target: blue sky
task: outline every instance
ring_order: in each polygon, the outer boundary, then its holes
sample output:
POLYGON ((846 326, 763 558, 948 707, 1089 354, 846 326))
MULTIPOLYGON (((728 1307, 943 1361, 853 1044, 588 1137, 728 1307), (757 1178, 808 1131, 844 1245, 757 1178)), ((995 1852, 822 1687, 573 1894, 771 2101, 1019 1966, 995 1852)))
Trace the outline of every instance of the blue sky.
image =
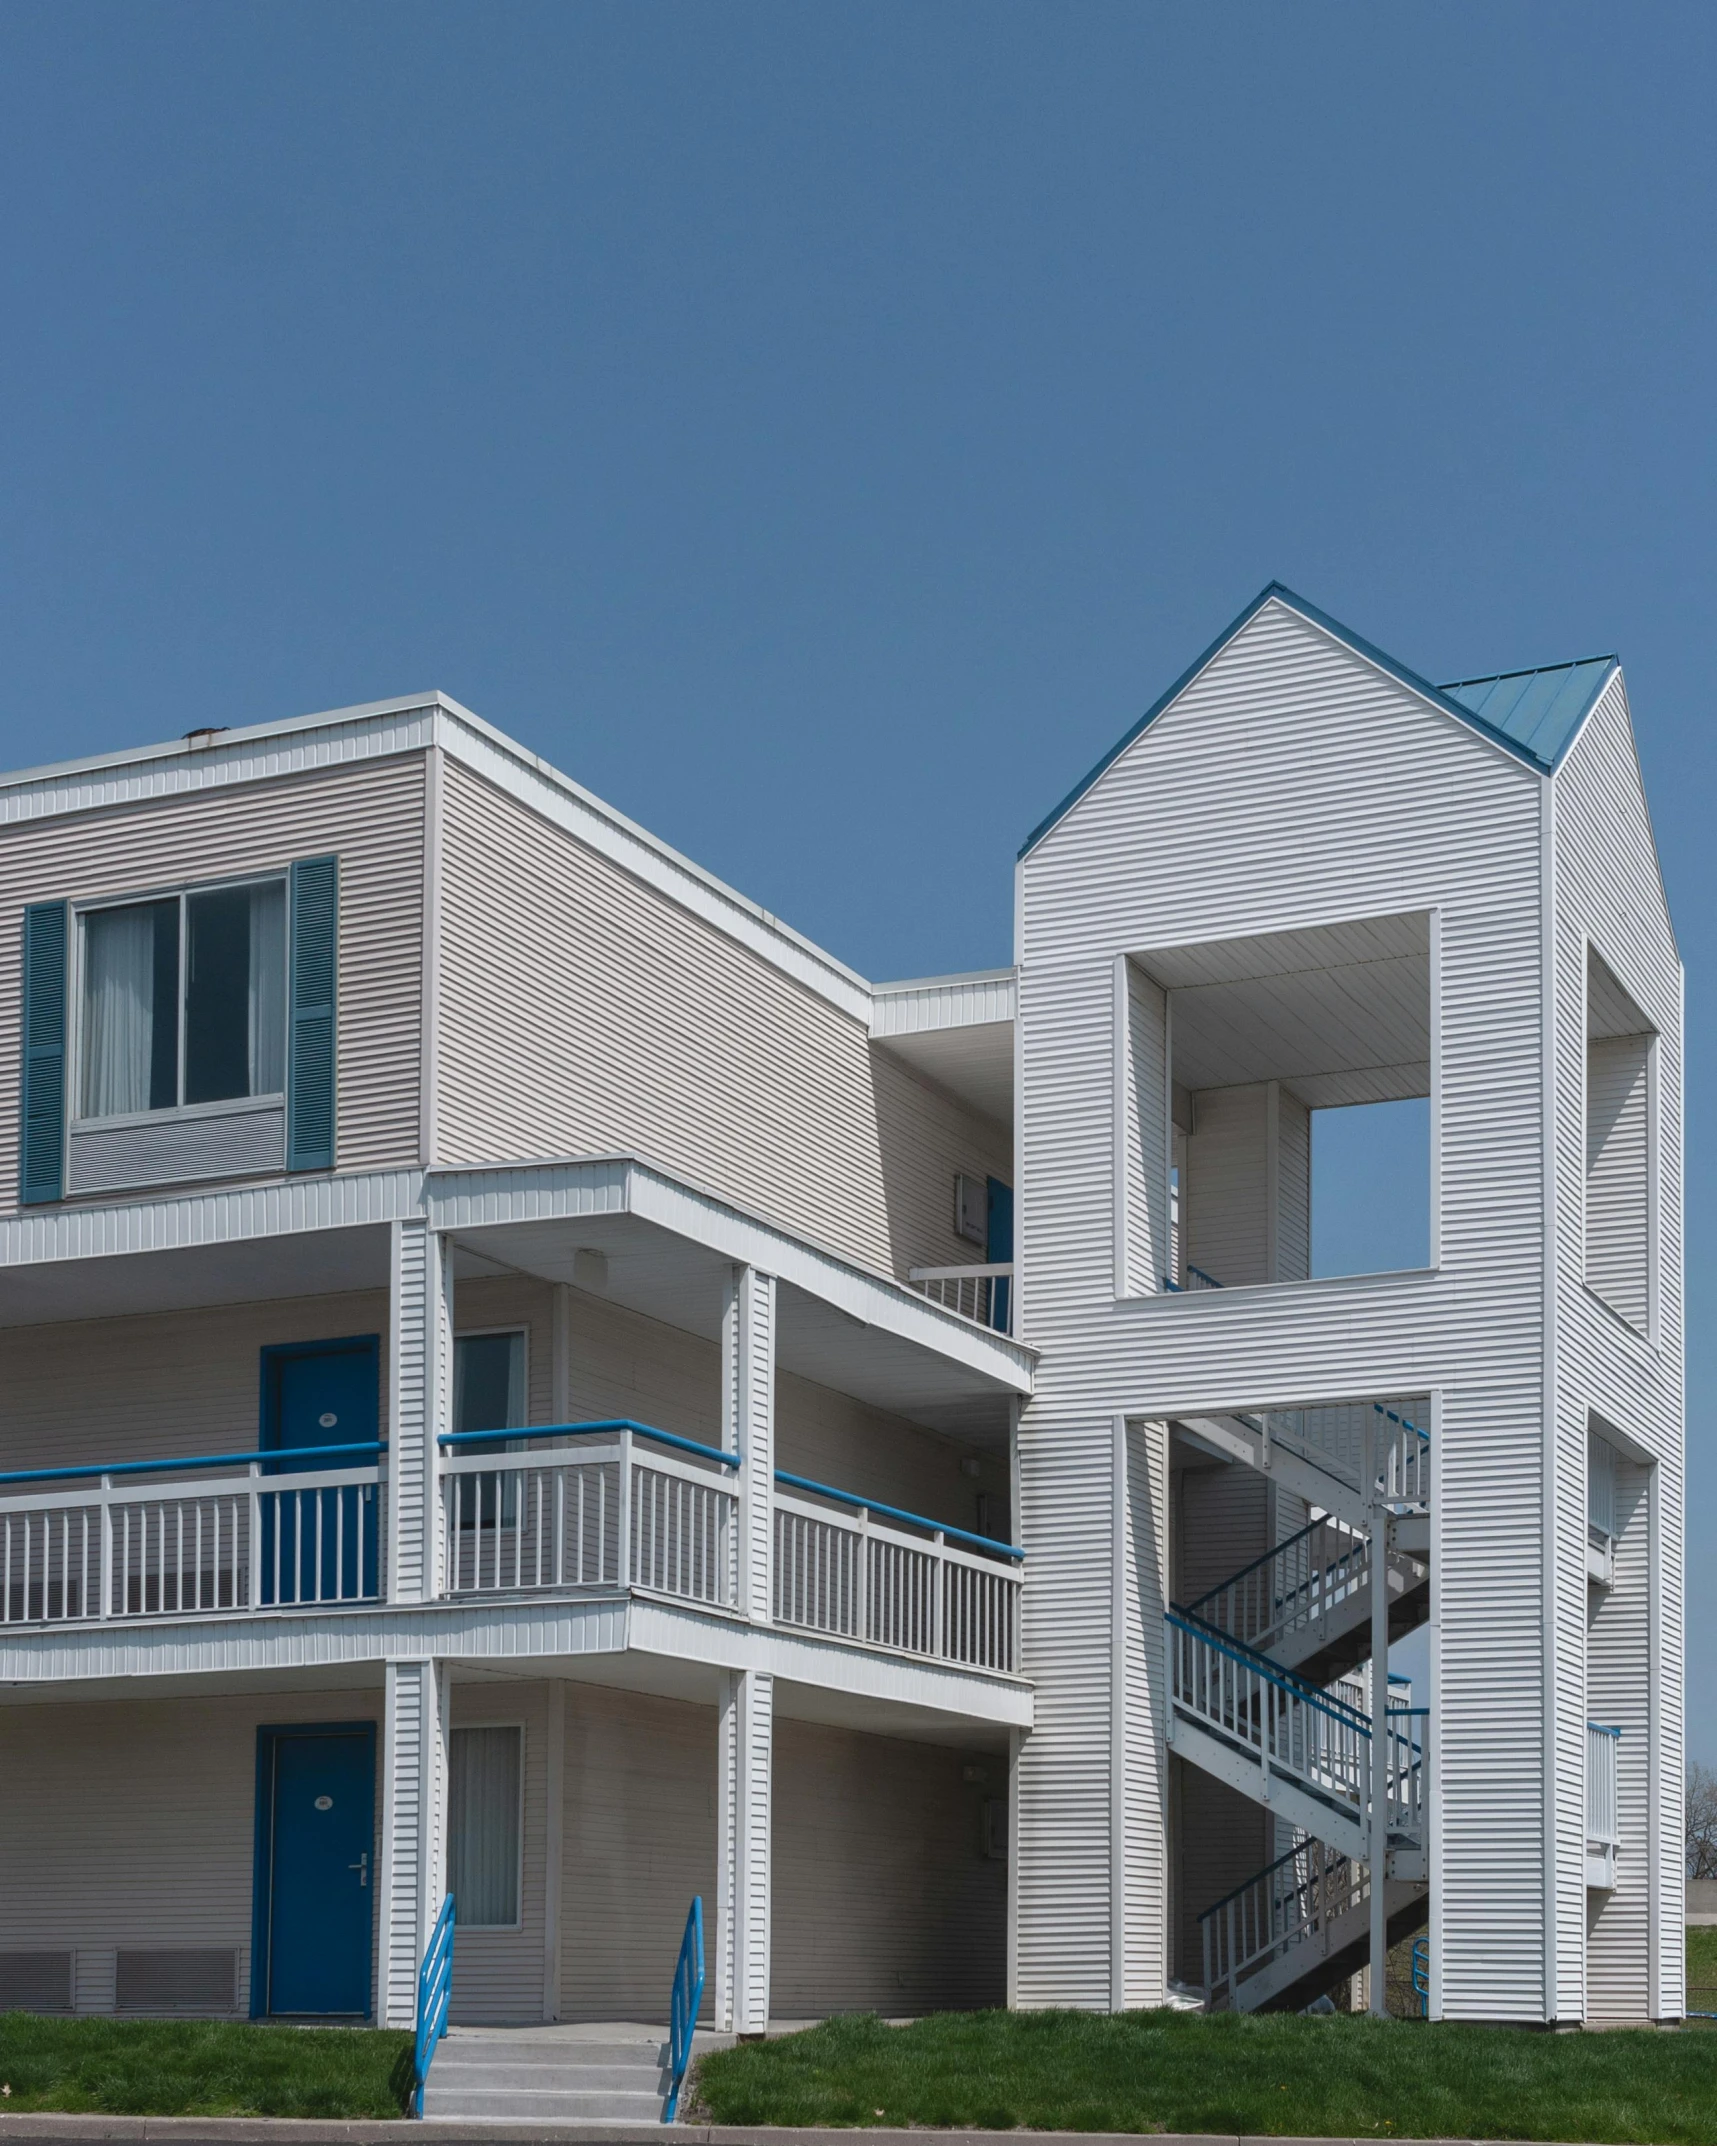
POLYGON ((1713 1364, 1710 1099, 1713 244, 1715 10, 1481 5, 648 5, 10 5, 0 18, 0 762, 13 765, 440 685, 877 978, 1005 961, 1013 852, 1026 831, 1266 580, 1276 576, 1436 679, 1615 649, 1624 657, 1689 980, 1693 1749, 1717 1760, 1717 1563, 1703 1554, 1717 1510, 1704 1426, 1713 1364))

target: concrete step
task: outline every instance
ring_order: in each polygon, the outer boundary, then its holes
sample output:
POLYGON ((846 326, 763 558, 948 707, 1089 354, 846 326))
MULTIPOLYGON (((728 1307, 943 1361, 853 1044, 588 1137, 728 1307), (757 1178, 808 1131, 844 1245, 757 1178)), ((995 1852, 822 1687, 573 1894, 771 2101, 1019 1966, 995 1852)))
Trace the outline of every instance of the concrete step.
POLYGON ((641 2092, 512 2089, 474 2092, 450 2087, 436 2092, 433 2071, 425 2097, 425 2117, 543 2124, 577 2122, 660 2124, 664 2100, 659 2091, 641 2092))
POLYGON ((636 2069, 658 2069, 665 2058, 660 2044, 528 2040, 494 2036, 467 2040, 449 2037, 440 2044, 435 2063, 459 2068, 503 2062, 550 2068, 588 2065, 621 2065, 636 2069))
POLYGON ((467 2061, 445 2068, 439 2057, 431 2069, 429 2082, 466 2095, 497 2091, 547 2092, 580 2090, 662 2094, 662 2070, 653 2064, 572 2064, 550 2065, 520 2062, 504 2056, 478 2065, 467 2061))

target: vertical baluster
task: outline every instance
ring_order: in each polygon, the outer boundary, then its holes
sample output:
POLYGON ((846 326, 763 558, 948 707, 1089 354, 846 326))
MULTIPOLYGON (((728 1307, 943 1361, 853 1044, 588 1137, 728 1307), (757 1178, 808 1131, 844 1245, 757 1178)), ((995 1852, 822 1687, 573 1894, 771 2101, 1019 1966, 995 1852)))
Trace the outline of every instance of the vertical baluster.
POLYGON ((617 1582, 623 1590, 631 1586, 633 1569, 631 1536, 632 1530, 631 1502, 632 1490, 632 1437, 629 1429, 620 1432, 619 1473, 617 1504, 618 1560, 617 1582))

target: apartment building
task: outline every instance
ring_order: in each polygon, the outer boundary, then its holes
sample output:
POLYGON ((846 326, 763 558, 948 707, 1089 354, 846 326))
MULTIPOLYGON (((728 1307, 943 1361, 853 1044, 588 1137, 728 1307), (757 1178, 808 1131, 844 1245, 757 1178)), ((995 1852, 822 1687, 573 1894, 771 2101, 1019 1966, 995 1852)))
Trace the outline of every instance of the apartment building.
POLYGON ((1681 976, 1614 659, 1436 687, 1272 586, 1033 835, 1019 860, 1013 966, 874 986, 439 693, 211 733, 1 778, 0 1352, 0 2004, 413 2023, 426 1944, 452 1895, 456 2023, 659 2021, 693 1898, 703 1903, 710 2025, 982 2005, 1304 2004, 1415 1930, 1434 2016, 1504 2021, 1680 2016, 1681 976), (1312 1275, 1312 1126, 1319 1109, 1427 1098, 1430 1242, 1408 1272, 1312 1275), (1386 1679, 1388 1645, 1425 1626, 1428 1687, 1386 1679))

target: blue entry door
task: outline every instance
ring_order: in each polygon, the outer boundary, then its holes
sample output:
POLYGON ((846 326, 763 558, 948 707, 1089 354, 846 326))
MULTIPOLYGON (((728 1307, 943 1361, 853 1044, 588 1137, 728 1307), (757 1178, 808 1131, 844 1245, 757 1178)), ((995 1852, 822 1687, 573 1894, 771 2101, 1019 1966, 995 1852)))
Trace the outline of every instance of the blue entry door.
POLYGON ((370 2013, 374 1872, 374 1737, 370 1725, 364 1724, 327 1730, 264 1729, 259 1823, 267 1830, 257 1862, 266 1894, 262 2002, 252 2009, 275 2016, 335 2015, 364 2018, 370 2013))
MULTIPOLYGON (((373 1485, 266 1494, 260 1499, 262 1601, 269 1605, 370 1598, 378 1592, 377 1505, 373 1485)), ((282 1345, 263 1350, 262 1447, 282 1451, 375 1442, 378 1436, 379 1340, 371 1335, 326 1342, 282 1345)), ((363 1457, 334 1455, 325 1465, 313 1453, 265 1465, 269 1474, 288 1474, 366 1464, 363 1457)))

